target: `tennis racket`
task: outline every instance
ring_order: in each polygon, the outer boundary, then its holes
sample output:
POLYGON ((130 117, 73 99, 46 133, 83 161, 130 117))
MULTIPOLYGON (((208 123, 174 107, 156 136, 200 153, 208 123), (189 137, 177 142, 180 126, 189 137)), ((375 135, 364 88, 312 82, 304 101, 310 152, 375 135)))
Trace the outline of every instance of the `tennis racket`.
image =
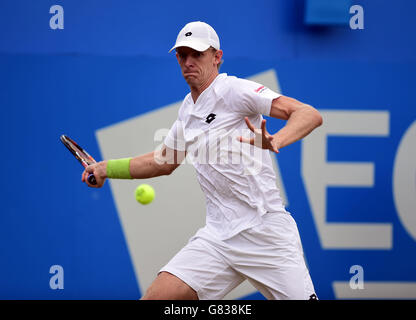
MULTIPOLYGON (((60 138, 61 141, 74 156, 83 166, 85 168, 89 165, 97 162, 81 147, 74 141, 72 139, 65 135, 61 135, 60 138)), ((87 179, 90 184, 95 185, 97 184, 94 174, 90 174, 87 179)))

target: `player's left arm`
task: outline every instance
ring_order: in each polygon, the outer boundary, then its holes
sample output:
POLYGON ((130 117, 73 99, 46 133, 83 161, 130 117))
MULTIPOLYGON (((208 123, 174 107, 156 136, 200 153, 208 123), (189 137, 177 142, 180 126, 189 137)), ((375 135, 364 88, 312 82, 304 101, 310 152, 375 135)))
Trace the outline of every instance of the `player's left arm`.
POLYGON ((287 120, 286 124, 283 128, 273 135, 273 137, 276 142, 278 147, 282 148, 301 139, 306 136, 323 123, 323 119, 318 110, 310 105, 301 102, 293 98, 281 96, 272 101, 270 116, 278 119, 287 120))
POLYGON ((255 133, 256 137, 257 138, 247 139, 240 137, 240 141, 252 144, 261 139, 263 149, 268 149, 277 153, 280 149, 297 141, 305 137, 316 128, 320 126, 323 122, 322 117, 317 109, 309 105, 292 98, 284 96, 281 96, 272 100, 270 115, 271 117, 287 121, 284 127, 274 134, 270 134, 266 129, 266 120, 263 119, 260 129, 254 127, 246 116, 245 120, 250 130, 255 133))

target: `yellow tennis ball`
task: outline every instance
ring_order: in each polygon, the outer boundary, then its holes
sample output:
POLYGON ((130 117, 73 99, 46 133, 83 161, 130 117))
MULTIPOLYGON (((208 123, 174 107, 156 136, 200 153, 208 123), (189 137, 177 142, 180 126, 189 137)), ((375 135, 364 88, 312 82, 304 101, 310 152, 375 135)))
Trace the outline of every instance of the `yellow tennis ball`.
POLYGON ((138 202, 142 204, 148 204, 152 202, 155 196, 155 192, 152 186, 151 186, 147 184, 142 184, 138 186, 135 191, 135 197, 138 202))

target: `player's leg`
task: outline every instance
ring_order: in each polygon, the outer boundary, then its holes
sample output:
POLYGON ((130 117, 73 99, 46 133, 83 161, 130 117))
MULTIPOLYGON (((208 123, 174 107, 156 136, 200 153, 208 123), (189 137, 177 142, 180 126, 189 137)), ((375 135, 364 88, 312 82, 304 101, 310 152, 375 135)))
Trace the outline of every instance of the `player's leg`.
POLYGON ((238 262, 234 267, 241 273, 268 299, 290 299, 303 300, 311 297, 316 298, 313 285, 304 259, 302 246, 296 224, 291 215, 283 213, 269 213, 264 216, 262 224, 253 228, 245 230, 236 237, 228 240, 228 245, 233 248, 233 254, 238 262))
POLYGON ((175 295, 175 289, 179 290, 178 295, 194 298, 204 300, 208 299, 213 300, 221 299, 245 279, 231 267, 215 247, 215 243, 211 242, 199 237, 194 237, 189 241, 187 245, 176 254, 160 271, 159 275, 155 281, 150 287, 145 296, 146 299, 153 297, 160 299, 159 297, 169 294, 169 296, 175 295), (166 279, 171 279, 170 283, 165 282, 166 279), (189 292, 188 287, 193 290, 189 292), (180 279, 180 283, 176 279, 180 279), (187 285, 184 288, 183 284, 187 285), (160 291, 167 291, 165 293, 160 291))
POLYGON ((268 278, 263 276, 265 275, 255 276, 259 281, 248 277, 249 282, 258 290, 259 290, 266 299, 273 300, 306 300, 317 299, 311 279, 306 268, 288 268, 285 270, 279 269, 267 272, 275 278, 266 279, 268 278))
POLYGON ((144 300, 198 300, 198 296, 195 290, 193 289, 183 281, 177 277, 167 272, 161 272, 156 278, 147 290, 145 294, 141 299, 144 300))

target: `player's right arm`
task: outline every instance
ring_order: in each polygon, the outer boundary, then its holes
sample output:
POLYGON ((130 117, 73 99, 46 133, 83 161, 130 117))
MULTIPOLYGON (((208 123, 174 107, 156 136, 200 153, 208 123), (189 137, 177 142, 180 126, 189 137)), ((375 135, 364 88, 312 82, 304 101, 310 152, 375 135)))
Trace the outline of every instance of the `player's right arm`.
POLYGON ((145 179, 159 176, 164 175, 169 175, 181 164, 187 154, 183 151, 178 151, 170 148, 165 145, 163 145, 162 149, 154 151, 150 153, 139 156, 131 159, 130 166, 130 174, 133 179, 145 179))
MULTIPOLYGON (((157 150, 149 153, 134 157, 130 161, 129 168, 129 172, 132 179, 146 179, 164 175, 170 175, 182 162, 186 156, 186 152, 174 150, 164 145, 161 150, 157 150)), ((105 160, 86 167, 82 175, 82 182, 86 182, 88 186, 99 188, 103 186, 106 179, 108 178, 107 173, 108 160, 105 160), (87 178, 89 174, 94 174, 97 182, 97 185, 92 185, 88 182, 87 178)))

